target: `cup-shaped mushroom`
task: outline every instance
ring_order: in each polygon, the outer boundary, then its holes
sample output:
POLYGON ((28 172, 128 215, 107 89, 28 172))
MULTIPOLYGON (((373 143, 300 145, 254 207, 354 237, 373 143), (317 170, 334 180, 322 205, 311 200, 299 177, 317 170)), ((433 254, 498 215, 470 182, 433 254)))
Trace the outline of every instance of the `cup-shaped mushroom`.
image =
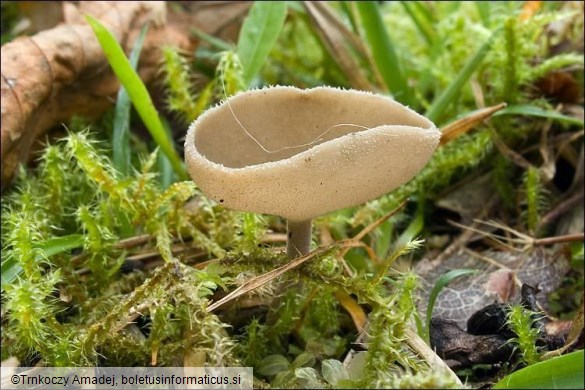
POLYGON ((430 158, 440 139, 440 133, 432 122, 412 110, 389 98, 360 91, 321 87, 306 90, 279 86, 240 93, 201 115, 190 127, 185 140, 185 158, 190 175, 205 194, 227 207, 238 210, 278 215, 293 221, 305 221, 332 211, 361 204, 391 191, 414 177, 430 158))

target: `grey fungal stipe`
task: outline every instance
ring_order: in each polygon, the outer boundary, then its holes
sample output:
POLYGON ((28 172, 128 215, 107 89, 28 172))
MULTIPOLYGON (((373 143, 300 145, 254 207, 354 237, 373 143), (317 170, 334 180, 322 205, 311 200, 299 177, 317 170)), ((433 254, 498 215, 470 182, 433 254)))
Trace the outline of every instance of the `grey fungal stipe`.
MULTIPOLYGON (((296 223, 310 220, 323 214, 369 201, 389 192, 411 179, 428 161, 439 142, 441 133, 432 122, 412 110, 389 98, 367 92, 324 87, 303 90, 293 87, 277 86, 243 92, 208 110, 190 125, 185 142, 185 157, 189 174, 205 194, 229 208, 244 211, 278 215, 296 223)), ((300 254, 307 251, 297 248, 300 254)))

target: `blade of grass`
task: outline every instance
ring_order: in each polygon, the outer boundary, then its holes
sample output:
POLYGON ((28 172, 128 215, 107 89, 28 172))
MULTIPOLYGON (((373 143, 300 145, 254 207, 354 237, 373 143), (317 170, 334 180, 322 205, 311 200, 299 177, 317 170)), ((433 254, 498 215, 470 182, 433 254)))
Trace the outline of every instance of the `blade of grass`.
POLYGON ((355 16, 347 0, 343 0, 341 1, 340 2, 340 6, 350 23, 354 34, 359 34, 359 32, 355 16))
POLYGON ((138 75, 134 70, 120 45, 110 31, 106 28, 96 19, 88 15, 84 16, 92 28, 114 72, 122 84, 126 89, 135 108, 155 141, 158 145, 163 153, 168 157, 176 173, 183 180, 188 179, 184 166, 170 139, 167 137, 157 111, 150 97, 147 89, 138 75))
MULTIPOLYGON (((168 188, 176 179, 176 176, 172 168, 172 166, 168 158, 164 154, 158 153, 157 157, 157 161, 158 169, 160 174, 158 178, 161 184, 161 188, 164 189, 168 188)), ((160 119, 162 122, 168 137, 171 138, 171 130, 170 125, 164 117, 160 119)))
POLYGON ((85 241, 85 235, 79 234, 71 234, 71 235, 56 237, 48 239, 37 246, 43 251, 45 256, 49 257, 62 252, 76 248, 82 247, 85 241))
POLYGON ((582 119, 570 117, 553 110, 545 110, 539 107, 531 105, 513 105, 506 108, 494 114, 494 116, 505 115, 517 115, 532 116, 546 118, 556 120, 563 122, 580 126, 584 126, 585 123, 582 119))
MULTIPOLYGON (((85 241, 85 235, 77 234, 72 234, 70 235, 51 238, 39 243, 34 244, 35 248, 40 249, 42 254, 37 255, 36 261, 42 261, 42 256, 49 257, 76 248, 82 247, 85 241)), ((10 283, 16 279, 18 275, 23 271, 17 259, 13 256, 7 256, 6 258, 2 259, 0 271, 1 277, 1 290, 3 291, 5 285, 10 283)))
POLYGON ((492 388, 497 389, 580 389, 584 388, 584 351, 580 350, 568 354, 556 357, 546 361, 537 363, 526 367, 505 377, 492 388))
POLYGON ((360 17, 362 27, 376 65, 387 87, 396 99, 407 105, 412 105, 412 96, 405 77, 402 71, 394 45, 386 28, 377 2, 369 1, 355 3, 360 17))
POLYGON ((489 27, 490 23, 490 14, 491 10, 490 9, 491 5, 489 1, 477 1, 473 3, 476 5, 478 12, 480 18, 484 26, 489 27))
POLYGON ((2 259, 0 270, 0 280, 2 293, 4 290, 5 286, 13 282, 22 271, 22 266, 19 264, 18 259, 13 256, 7 256, 2 259))
POLYGON ((425 116, 435 123, 440 120, 446 108, 457 99, 461 90, 471 76, 477 69, 485 57, 488 52, 495 37, 500 30, 496 30, 492 35, 467 62, 459 74, 443 92, 440 96, 435 99, 427 111, 425 116))
POLYGON ((257 1, 251 8, 247 17, 242 26, 239 37, 237 47, 237 54, 243 66, 244 70, 243 80, 248 87, 253 79, 260 70, 266 59, 270 51, 276 42, 285 20, 287 12, 287 6, 285 1, 263 2, 257 1))
MULTIPOLYGON (((126 89, 122 86, 118 92, 113 124, 113 140, 112 144, 113 152, 113 164, 116 169, 125 175, 130 174, 131 168, 130 131, 130 108, 131 101, 126 89)), ((148 29, 148 23, 141 30, 139 37, 137 39, 130 55, 130 64, 135 71, 138 61, 146 33, 148 29)))
POLYGON ((426 41, 429 46, 432 46, 434 41, 433 37, 435 35, 432 27, 421 13, 421 4, 418 2, 404 1, 400 1, 401 4, 409 15, 418 29, 421 34, 426 41))
POLYGON ((432 87, 435 82, 435 78, 433 72, 434 68, 434 64, 441 54, 443 49, 443 45, 441 40, 436 40, 429 50, 429 60, 424 69, 421 73, 417 81, 417 87, 416 87, 418 95, 423 99, 427 96, 432 87))
POLYGON ((233 46, 229 43, 221 39, 208 34, 199 29, 192 27, 191 30, 192 33, 202 40, 205 41, 219 50, 224 51, 232 50, 233 46))
POLYGON ((425 333, 423 337, 430 346, 430 324, 436 300, 443 289, 453 280, 461 276, 473 274, 477 272, 477 270, 467 269, 456 269, 448 272, 439 277, 435 283, 429 297, 429 301, 427 306, 425 324, 425 333))

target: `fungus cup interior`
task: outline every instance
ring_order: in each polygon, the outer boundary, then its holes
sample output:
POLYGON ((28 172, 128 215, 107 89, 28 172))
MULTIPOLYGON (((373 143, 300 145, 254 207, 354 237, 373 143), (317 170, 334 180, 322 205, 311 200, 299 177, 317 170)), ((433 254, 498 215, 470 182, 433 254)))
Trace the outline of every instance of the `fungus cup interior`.
POLYGON ((331 211, 357 205, 385 194, 412 178, 426 163, 439 142, 440 134, 432 122, 394 100, 366 92, 323 87, 306 90, 290 87, 272 87, 242 93, 207 111, 190 126, 185 143, 185 156, 189 172, 196 184, 210 197, 228 207, 239 210, 277 215, 287 218, 289 223, 289 256, 307 253, 310 245, 310 220, 331 211), (295 242, 295 231, 304 230, 302 242, 295 242))

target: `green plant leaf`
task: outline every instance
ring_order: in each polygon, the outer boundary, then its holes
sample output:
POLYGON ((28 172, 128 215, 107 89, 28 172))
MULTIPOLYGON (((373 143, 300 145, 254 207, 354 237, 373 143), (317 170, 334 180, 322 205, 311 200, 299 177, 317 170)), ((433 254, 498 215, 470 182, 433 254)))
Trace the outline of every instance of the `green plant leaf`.
POLYGON ((239 37, 237 47, 237 54, 243 66, 244 70, 243 80, 248 87, 253 79, 260 70, 266 59, 270 51, 276 42, 279 34, 284 24, 287 12, 287 6, 285 1, 275 1, 265 2, 257 1, 251 8, 247 17, 243 24, 239 37))
POLYGON ((383 79, 390 92, 394 95, 395 99, 407 105, 412 105, 412 98, 411 93, 399 62, 395 47, 385 26, 383 20, 378 3, 373 1, 356 2, 357 9, 360 16, 362 28, 364 29, 366 41, 368 42, 374 61, 383 79))
POLYGON ((319 381, 318 376, 318 372, 314 368, 308 367, 303 367, 295 369, 294 373, 303 388, 311 389, 317 389, 324 388, 323 384, 319 381))
POLYGON ((455 269, 457 270, 452 270, 444 274, 438 278, 433 287, 430 294, 426 312, 426 316, 425 333, 424 338, 429 344, 430 330, 430 324, 434 307, 436 300, 443 289, 445 287, 453 280, 461 276, 473 274, 479 271, 470 269, 455 269))
POLYGON ((501 110, 494 114, 494 116, 505 115, 515 115, 532 116, 546 118, 580 126, 584 126, 585 122, 582 119, 570 117, 553 110, 545 110, 539 107, 531 105, 514 105, 504 108, 506 109, 501 110))
POLYGON ((325 380, 329 383, 334 386, 341 380, 349 380, 349 375, 343 363, 337 360, 333 359, 327 359, 322 362, 322 374, 325 380))
POLYGON ((571 389, 584 388, 584 351, 581 350, 560 356, 528 366, 505 377, 492 388, 497 389, 571 389))
MULTIPOLYGON (((113 126, 113 140, 112 144, 113 152, 113 165, 118 171, 126 175, 131 174, 130 126, 130 116, 131 100, 124 86, 119 88, 115 110, 113 126)), ((130 63, 134 71, 137 66, 145 36, 148 29, 148 23, 141 30, 140 34, 135 43, 130 56, 130 63)))
POLYGON ((315 357, 312 353, 304 352, 303 352, 296 357, 292 364, 292 367, 296 368, 305 367, 310 367, 314 365, 315 363, 315 357))
POLYGON ((175 171, 182 180, 188 179, 184 166, 178 154, 174 148, 171 140, 167 137, 157 111, 150 97, 147 89, 137 73, 133 68, 121 47, 111 32, 106 28, 96 19, 86 14, 86 19, 92 28, 114 72, 128 93, 132 102, 145 125, 163 153, 168 157, 175 171))
POLYGON ((457 100, 461 90, 466 83, 482 62, 486 55, 489 51, 492 43, 501 29, 497 29, 491 36, 467 62, 459 74, 439 96, 433 102, 426 112, 425 116, 435 123, 440 120, 446 108, 452 103, 457 100))
POLYGON ((270 355, 263 359, 260 364, 260 368, 259 370, 262 375, 268 376, 272 376, 284 371, 288 370, 291 366, 290 362, 284 356, 280 355, 270 355))

